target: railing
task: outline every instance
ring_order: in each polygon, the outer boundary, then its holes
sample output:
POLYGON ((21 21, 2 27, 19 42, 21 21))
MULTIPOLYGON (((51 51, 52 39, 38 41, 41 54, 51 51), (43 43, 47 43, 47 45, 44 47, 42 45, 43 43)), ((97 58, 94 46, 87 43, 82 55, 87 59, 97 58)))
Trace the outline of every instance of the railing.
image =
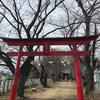
MULTIPOLYGON (((3 94, 9 93, 11 88, 12 82, 12 80, 0 80, 0 92, 1 96, 3 94)), ((34 84, 40 84, 40 83, 39 79, 28 79, 26 82, 25 86, 30 86, 34 84)))
MULTIPOLYGON (((2 95, 10 92, 11 86, 13 80, 0 80, 0 95, 2 95)), ((26 82, 25 86, 32 86, 33 84, 33 86, 37 85, 41 85, 40 80, 38 79, 28 79, 26 82)), ((49 83, 51 80, 52 79, 48 79, 48 85, 49 83)))

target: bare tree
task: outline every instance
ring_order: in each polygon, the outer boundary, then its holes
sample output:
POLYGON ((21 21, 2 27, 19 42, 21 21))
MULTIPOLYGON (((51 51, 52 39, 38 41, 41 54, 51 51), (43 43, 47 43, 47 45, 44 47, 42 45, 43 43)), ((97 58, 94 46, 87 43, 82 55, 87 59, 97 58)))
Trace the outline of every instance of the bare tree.
MULTIPOLYGON (((82 12, 84 17, 83 21, 85 25, 85 36, 88 36, 92 34, 90 33, 95 34, 97 34, 97 29, 96 25, 97 21, 94 19, 100 17, 98 16, 99 10, 98 8, 100 7, 100 2, 99 0, 89 1, 81 0, 77 0, 75 1, 79 4, 78 5, 82 12), (93 33, 91 30, 93 25, 94 25, 94 28, 93 33)), ((91 46, 89 45, 85 45, 84 50, 90 50, 91 48, 92 56, 90 57, 91 56, 85 57, 84 58, 86 69, 86 78, 85 76, 86 80, 86 94, 89 94, 94 88, 94 81, 93 77, 94 79, 93 75, 94 76, 93 72, 96 65, 95 55, 96 49, 96 42, 95 40, 91 46)))
POLYGON ((55 57, 50 56, 48 57, 44 56, 42 59, 42 61, 46 70, 48 74, 48 78, 54 79, 55 77, 55 81, 59 80, 60 71, 61 65, 61 57, 53 56, 55 57))
MULTIPOLYGON (((61 17, 61 19, 57 21, 52 22, 51 24, 55 27, 59 27, 59 26, 63 28, 64 29, 59 29, 59 30, 64 37, 80 36, 84 36, 95 35, 99 33, 100 32, 99 28, 100 20, 99 21, 100 17, 100 11, 99 9, 100 5, 100 1, 98 0, 74 0, 71 2, 70 0, 69 4, 70 2, 72 3, 68 5, 66 0, 63 4, 63 6, 59 6, 63 9, 64 13, 61 17), (72 2, 74 2, 74 6, 73 4, 72 2), (62 23, 61 21, 62 19, 62 23), (64 17, 65 16, 67 17, 64 17)), ((99 39, 97 40, 92 43, 88 45, 82 46, 83 45, 78 46, 78 49, 86 50, 87 51, 91 51, 91 56, 87 56, 81 59, 80 57, 80 61, 86 68, 85 73, 86 71, 86 77, 85 75, 86 81, 86 94, 89 94, 94 88, 93 72, 96 65, 96 61, 95 58, 99 56, 95 55, 99 53, 97 53, 99 48, 100 48, 98 44, 99 44, 99 39)), ((71 51, 72 49, 71 45, 70 47, 69 45, 70 49, 71 51)))
MULTIPOLYGON (((22 39, 23 38, 39 38, 39 37, 43 38, 52 32, 48 32, 44 33, 44 31, 43 31, 46 26, 46 21, 47 19, 50 15, 64 0, 54 0, 52 3, 52 0, 35 0, 37 1, 31 0, 14 0, 8 1, 10 0, 3 1, 5 0, 0 0, 0 9, 5 9, 6 13, 0 12, 0 16, 3 16, 4 18, 4 26, 9 25, 9 27, 5 27, 5 28, 7 31, 8 35, 5 36, 16 38, 22 39), (10 29, 12 30, 9 30, 10 29)), ((24 86, 30 71, 32 66, 31 62, 34 60, 34 56, 32 57, 26 57, 24 60, 23 64, 22 64, 20 69, 18 91, 18 96, 23 97, 24 95, 24 86)), ((15 64, 12 61, 10 57, 4 52, 1 49, 0 54, 0 59, 4 62, 5 62, 7 66, 11 71, 14 75, 15 68, 15 64)), ((34 46, 27 46, 26 45, 25 50, 29 51, 33 51, 34 46)), ((54 29, 55 32, 58 29, 54 29)), ((16 49, 17 51, 17 48, 16 49)))
MULTIPOLYGON (((64 8, 67 14, 68 18, 69 21, 67 21, 69 26, 70 26, 70 30, 72 30, 70 33, 68 30, 69 34, 74 34, 74 36, 87 36, 91 35, 95 34, 94 35, 98 34, 99 31, 98 26, 100 23, 99 19, 98 21, 100 15, 99 10, 100 5, 100 1, 98 0, 89 1, 87 0, 75 0, 74 2, 78 4, 75 5, 76 9, 75 8, 70 10, 64 6, 64 8), (74 22, 70 24, 69 22, 72 22, 69 19, 71 18, 73 21, 74 19, 74 22), (79 27, 75 28, 75 26, 76 25, 79 27), (69 14, 69 10, 71 14, 70 16, 69 14), (73 28, 75 29, 73 32, 73 28)), ((97 49, 97 45, 99 42, 99 40, 95 40, 94 42, 88 45, 82 46, 81 45, 81 49, 88 51, 91 51, 91 56, 87 56, 83 58, 85 59, 83 60, 80 58, 81 63, 86 67, 86 71, 85 69, 86 75, 85 77, 86 81, 86 94, 89 94, 94 88, 94 79, 93 75, 94 76, 93 72, 95 67, 96 67, 96 59, 95 61, 96 56, 96 52, 98 52, 97 49)))

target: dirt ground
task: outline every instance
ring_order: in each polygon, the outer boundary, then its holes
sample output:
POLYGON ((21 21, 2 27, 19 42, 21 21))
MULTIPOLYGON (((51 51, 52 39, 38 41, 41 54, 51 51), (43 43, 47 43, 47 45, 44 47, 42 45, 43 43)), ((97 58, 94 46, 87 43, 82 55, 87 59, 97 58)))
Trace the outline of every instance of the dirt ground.
POLYGON ((33 100, 34 97, 34 100, 36 99, 37 100, 41 100, 39 99, 44 100, 77 100, 77 97, 75 89, 75 83, 73 82, 74 83, 70 82, 58 82, 53 84, 48 88, 42 88, 41 90, 37 90, 35 93, 31 92, 28 94, 26 93, 25 95, 33 100))
MULTIPOLYGON (((32 91, 31 88, 26 89, 25 92, 25 98, 17 98, 17 100, 77 100, 77 95, 75 86, 75 82, 58 82, 54 83, 50 84, 51 85, 47 88, 38 87, 36 90, 37 91, 32 91)), ((0 96, 0 100, 9 100, 8 97, 9 96, 0 96)), ((90 99, 86 97, 85 96, 85 100, 100 100, 100 98, 98 99, 90 99)))

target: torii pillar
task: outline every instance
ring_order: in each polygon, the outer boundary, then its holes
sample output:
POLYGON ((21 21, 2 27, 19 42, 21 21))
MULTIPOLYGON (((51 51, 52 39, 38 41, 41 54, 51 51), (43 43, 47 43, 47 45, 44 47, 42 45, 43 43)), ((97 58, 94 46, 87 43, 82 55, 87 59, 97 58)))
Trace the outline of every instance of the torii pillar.
POLYGON ((57 56, 64 56, 68 55, 69 56, 73 56, 74 60, 74 66, 76 77, 76 87, 78 100, 84 100, 83 86, 82 85, 81 77, 79 65, 79 56, 85 56, 90 55, 90 51, 78 51, 77 49, 77 45, 81 45, 90 44, 90 42, 93 40, 97 40, 95 39, 99 36, 97 35, 91 35, 93 36, 83 37, 79 37, 63 38, 46 38, 30 39, 16 39, 2 38, 5 43, 6 41, 8 45, 15 46, 19 46, 19 51, 17 52, 8 52, 8 55, 13 56, 18 56, 16 68, 14 78, 12 85, 11 91, 10 92, 10 96, 9 100, 16 100, 16 96, 18 83, 18 77, 20 69, 20 64, 21 56, 38 56, 42 55, 57 56), (50 51, 50 46, 53 45, 71 45, 73 46, 73 50, 71 51, 50 51), (43 45, 43 51, 41 52, 23 52, 22 50, 23 46, 28 46, 30 45, 32 46, 37 45, 43 45))

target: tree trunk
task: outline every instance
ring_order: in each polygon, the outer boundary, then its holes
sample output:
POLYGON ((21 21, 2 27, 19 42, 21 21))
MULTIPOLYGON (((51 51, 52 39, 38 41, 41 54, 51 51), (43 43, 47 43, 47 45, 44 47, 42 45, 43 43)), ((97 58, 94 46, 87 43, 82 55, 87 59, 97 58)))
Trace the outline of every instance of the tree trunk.
POLYGON ((47 73, 46 73, 42 71, 41 73, 40 80, 40 81, 43 86, 43 87, 47 87, 47 73))
MULTIPOLYGON (((24 82, 23 77, 19 77, 18 86, 17 96, 22 97, 24 97, 24 93, 25 81, 24 82)), ((21 74, 20 76, 22 76, 21 74)))
POLYGON ((20 73, 18 83, 18 87, 17 96, 22 97, 24 97, 24 93, 25 83, 28 77, 31 67, 31 64, 29 67, 29 65, 25 67, 28 67, 24 70, 21 70, 20 73))
POLYGON ((41 70, 40 77, 40 81, 43 86, 43 87, 47 87, 47 74, 45 69, 41 61, 41 70))
POLYGON ((18 83, 18 87, 17 96, 22 97, 24 97, 24 93, 25 83, 28 77, 32 66, 29 60, 30 59, 26 60, 22 66, 21 67, 19 77, 18 83))
POLYGON ((85 74, 86 82, 86 87, 85 94, 87 94, 87 96, 90 92, 91 94, 91 92, 94 88, 94 77, 93 70, 90 68, 86 68, 86 76, 85 74))

